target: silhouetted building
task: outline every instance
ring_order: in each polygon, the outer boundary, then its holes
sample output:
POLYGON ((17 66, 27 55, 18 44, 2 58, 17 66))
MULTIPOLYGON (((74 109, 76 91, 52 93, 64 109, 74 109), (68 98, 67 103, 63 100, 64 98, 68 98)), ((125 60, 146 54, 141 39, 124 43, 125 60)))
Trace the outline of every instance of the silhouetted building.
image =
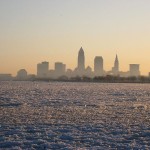
MULTIPOLYGON (((66 72, 66 65, 61 62, 56 62, 54 68, 54 70, 49 70, 49 62, 47 62, 45 61, 38 64, 37 65, 37 76, 32 75, 28 75, 26 70, 24 69, 19 70, 17 73, 17 78, 14 78, 10 75, 12 74, 0 74, 0 80, 4 80, 21 79, 30 79, 34 80, 36 77, 44 79, 44 78, 49 79, 57 79, 68 80, 68 78, 82 79, 87 77, 87 80, 89 77, 93 78, 94 76, 98 76, 94 78, 98 78, 100 79, 104 78, 99 76, 101 76, 110 77, 118 79, 121 77, 133 77, 136 79, 135 77, 140 76, 140 71, 139 69, 140 65, 138 64, 130 64, 129 69, 129 71, 125 72, 119 71, 119 62, 117 54, 116 55, 114 63, 114 65, 110 71, 105 71, 103 67, 103 57, 101 56, 96 56, 94 60, 94 71, 92 71, 92 68, 88 66, 89 67, 85 68, 85 57, 83 48, 81 47, 78 53, 78 59, 77 66, 74 70, 68 69, 66 72)), ((149 76, 150 78, 150 74, 149 72, 149 76)))
POLYGON ((66 74, 67 78, 68 76, 69 78, 74 76, 73 73, 74 72, 70 69, 67 69, 66 74))
POLYGON ((103 64, 103 58, 100 56, 96 56, 94 60, 94 72, 95 76, 103 76, 104 75, 103 64))
POLYGON ((48 77, 52 79, 56 78, 55 77, 55 70, 49 70, 48 73, 48 77))
POLYGON ((26 80, 28 77, 27 71, 24 69, 20 69, 17 73, 17 79, 22 80, 26 80))
POLYGON ((13 79, 13 78, 11 74, 0 74, 0 80, 3 81, 8 81, 13 79))
POLYGON ((34 74, 28 74, 28 79, 31 80, 35 80, 36 79, 36 75, 34 74))
POLYGON ((55 73, 56 77, 61 77, 59 76, 65 75, 66 67, 66 65, 60 62, 56 62, 55 65, 55 73))
POLYGON ((79 75, 83 75, 85 70, 85 58, 83 48, 81 47, 78 54, 78 63, 77 70, 79 75))
POLYGON ((128 71, 126 72, 120 71, 119 74, 120 77, 129 77, 130 76, 130 72, 128 71))
POLYGON ((37 64, 37 77, 40 78, 47 78, 48 76, 49 62, 45 62, 47 61, 37 64))
POLYGON ((93 77, 93 74, 92 69, 89 65, 85 70, 85 76, 89 77, 93 77))
POLYGON ((135 76, 136 77, 140 75, 139 66, 139 64, 130 64, 130 69, 129 73, 130 71, 130 76, 135 76))
POLYGON ((119 75, 119 65, 118 56, 116 54, 115 62, 114 63, 114 67, 112 69, 113 75, 119 75))

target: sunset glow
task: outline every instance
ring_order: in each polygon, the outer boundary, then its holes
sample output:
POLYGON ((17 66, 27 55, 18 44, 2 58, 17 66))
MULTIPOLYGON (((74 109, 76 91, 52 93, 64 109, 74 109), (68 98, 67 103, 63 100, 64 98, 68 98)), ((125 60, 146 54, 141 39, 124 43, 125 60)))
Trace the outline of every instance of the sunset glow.
POLYGON ((30 73, 36 73, 36 64, 42 61, 48 61, 50 65, 50 69, 54 69, 54 63, 60 61, 67 65, 65 67, 73 69, 77 66, 77 56, 79 48, 82 46, 85 53, 85 66, 89 66, 94 67, 94 60, 95 56, 102 56, 104 60, 104 70, 109 71, 113 66, 116 53, 118 54, 120 65, 120 70, 125 71, 129 71, 129 64, 140 64, 140 70, 142 75, 148 75, 150 63, 150 41, 149 43, 150 35, 150 1, 148 0, 96 0, 43 0, 45 1, 37 0, 0 0, 0 21, 1 19, 0 28, 0 73, 12 73, 14 76, 19 69, 24 68, 30 73))

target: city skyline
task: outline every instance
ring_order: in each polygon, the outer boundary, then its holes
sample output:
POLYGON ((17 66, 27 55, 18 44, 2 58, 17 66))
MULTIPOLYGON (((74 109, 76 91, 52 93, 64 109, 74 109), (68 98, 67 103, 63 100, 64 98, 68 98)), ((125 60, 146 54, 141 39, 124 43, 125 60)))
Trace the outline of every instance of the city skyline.
MULTIPOLYGON (((119 69, 119 61, 117 53, 114 60, 114 64, 112 64, 112 66, 111 70, 105 70, 104 65, 104 60, 102 56, 95 56, 94 61, 93 59, 94 68, 92 69, 89 65, 85 65, 85 61, 86 59, 84 51, 82 47, 81 47, 78 52, 77 59, 77 64, 75 68, 73 69, 67 68, 65 63, 58 61, 59 62, 54 62, 54 69, 49 68, 49 62, 47 61, 42 61, 42 62, 37 64, 37 70, 36 74, 27 73, 29 72, 24 68, 18 70, 16 76, 12 76, 11 74, 0 74, 0 79, 3 80, 10 80, 14 78, 15 79, 21 80, 36 79, 58 79, 65 78, 69 79, 79 77, 86 77, 90 78, 101 77, 108 77, 106 76, 122 77, 126 78, 131 77, 140 77, 141 75, 140 68, 140 64, 129 64, 129 70, 127 71, 126 72, 119 69)), ((148 78, 149 76, 150 74, 148 74, 148 78)))
POLYGON ((68 65, 65 67, 73 69, 76 67, 76 53, 79 47, 82 45, 87 53, 85 55, 86 59, 85 64, 90 66, 94 69, 93 59, 97 56, 103 56, 105 70, 111 70, 116 52, 119 56, 119 69, 123 71, 128 71, 129 67, 128 64, 133 64, 137 63, 140 64, 140 70, 142 75, 148 75, 150 62, 149 58, 150 54, 150 46, 149 42, 150 36, 150 20, 147 18, 150 18, 150 0, 121 0, 92 0, 64 0, 62 1, 58 0, 52 1, 46 0, 42 1, 38 0, 21 0, 23 1, 15 0, 11 1, 7 0, 0 0, 0 17, 1 21, 0 28, 1 35, 0 36, 0 73, 12 73, 14 76, 20 68, 26 68, 31 73, 36 74, 36 67, 37 63, 46 60, 49 62, 49 67, 53 69, 54 67, 53 61, 54 62, 60 61, 68 65))
MULTIPOLYGON (((134 76, 138 77, 138 76, 142 75, 140 71, 140 64, 128 64, 129 68, 128 71, 124 71, 119 69, 120 68, 119 61, 117 53, 114 60, 114 64, 112 64, 112 68, 109 70, 105 70, 104 65, 104 61, 103 56, 95 56, 93 63, 94 67, 93 68, 87 64, 85 64, 86 59, 85 54, 85 53, 82 47, 81 47, 78 52, 77 59, 77 64, 75 68, 71 69, 72 68, 67 68, 65 63, 59 61, 55 62, 53 62, 54 66, 55 67, 51 68, 49 66, 49 62, 47 61, 42 61, 42 62, 37 64, 36 71, 36 73, 34 74, 30 73, 25 69, 27 68, 22 68, 17 71, 17 75, 13 75, 15 78, 15 76, 19 79, 24 78, 22 79, 28 78, 27 76, 31 77, 35 75, 38 78, 52 78, 56 79, 62 76, 70 77, 81 76, 79 77, 85 76, 89 77, 104 76, 110 75, 115 76, 125 77, 134 76)), ((6 76, 6 78, 12 76, 12 74, 10 73, 0 73, 0 74, 2 78, 6 76)), ((150 71, 149 73, 148 71, 148 77, 149 75, 150 71)))
MULTIPOLYGON (((85 53, 82 47, 81 47, 78 52, 77 61, 77 66, 73 69, 66 68, 66 64, 65 64, 62 62, 55 62, 54 67, 54 69, 50 69, 49 66, 49 62, 45 61, 38 64, 37 65, 37 78, 53 79, 58 79, 63 77, 67 78, 78 77, 87 77, 91 78, 98 77, 104 77, 108 75, 119 77, 138 77, 141 75, 140 70, 140 64, 129 64, 129 70, 125 72, 121 70, 119 70, 119 61, 117 53, 114 61, 114 65, 112 65, 112 69, 110 70, 105 70, 104 65, 104 60, 102 56, 95 56, 94 60, 93 61, 94 65, 94 69, 92 69, 89 65, 85 65, 85 59, 86 61, 85 53)), ((23 69, 23 75, 22 73, 23 79, 26 75, 26 71, 25 74, 23 69)))

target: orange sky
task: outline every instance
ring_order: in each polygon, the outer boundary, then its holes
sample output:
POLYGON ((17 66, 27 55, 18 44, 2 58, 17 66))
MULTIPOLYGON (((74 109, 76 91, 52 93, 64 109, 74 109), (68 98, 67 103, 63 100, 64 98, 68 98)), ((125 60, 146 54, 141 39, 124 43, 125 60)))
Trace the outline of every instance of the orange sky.
POLYGON ((1 21, 0 28, 0 73, 12 73, 14 76, 19 69, 24 68, 30 73, 36 73, 36 64, 42 61, 49 61, 50 65, 50 69, 53 69, 54 62, 61 61, 67 65, 67 68, 75 68, 77 63, 77 56, 79 48, 82 46, 85 52, 86 62, 86 66, 90 65, 93 69, 94 56, 103 56, 104 62, 104 69, 107 71, 111 70, 112 65, 113 66, 116 53, 118 54, 120 66, 120 70, 124 71, 128 71, 130 62, 140 64, 140 70, 143 75, 147 75, 150 70, 149 65, 150 67, 150 41, 149 43, 150 35, 150 0, 112 0, 62 0, 64 1, 57 0, 53 1, 45 0, 44 1, 38 0, 15 0, 11 1, 7 0, 0 0, 0 17, 1 21))

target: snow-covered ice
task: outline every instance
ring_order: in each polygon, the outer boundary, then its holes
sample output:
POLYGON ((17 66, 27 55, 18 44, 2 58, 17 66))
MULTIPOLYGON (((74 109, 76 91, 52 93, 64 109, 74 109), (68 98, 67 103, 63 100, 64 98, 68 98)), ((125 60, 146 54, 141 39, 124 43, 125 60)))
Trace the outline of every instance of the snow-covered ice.
POLYGON ((150 84, 132 84, 88 83, 42 82, 0 82, 0 149, 10 149, 14 150, 23 149, 75 149, 145 149, 150 149, 150 84))

